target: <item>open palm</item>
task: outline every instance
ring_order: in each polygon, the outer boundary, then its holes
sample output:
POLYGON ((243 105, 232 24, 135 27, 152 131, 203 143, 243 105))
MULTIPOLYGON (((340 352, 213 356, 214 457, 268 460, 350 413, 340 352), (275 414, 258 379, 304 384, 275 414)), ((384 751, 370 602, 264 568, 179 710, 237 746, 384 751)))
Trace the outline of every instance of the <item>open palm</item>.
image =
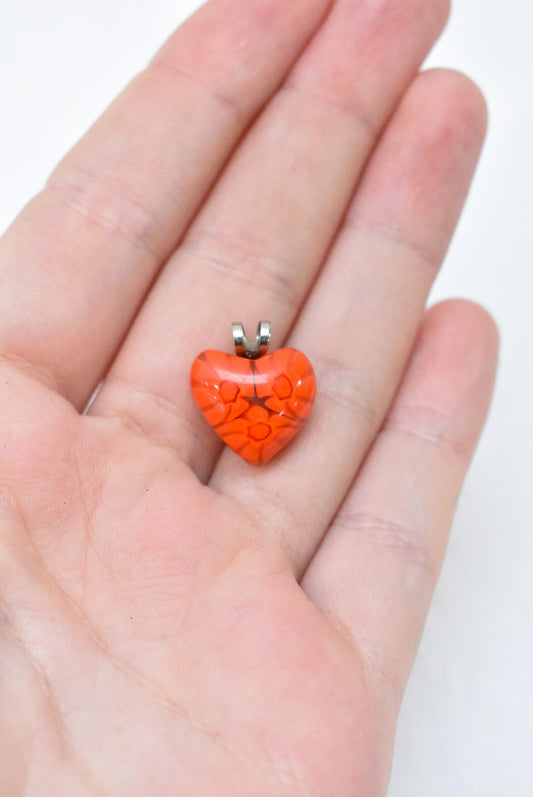
POLYGON ((293 795, 374 797, 386 793, 398 709, 441 562, 454 505, 490 401, 498 338, 490 317, 476 305, 453 300, 425 312, 426 298, 457 221, 484 135, 485 109, 477 89, 463 76, 445 71, 417 72, 448 14, 443 0, 212 0, 183 26, 73 150, 0 241, 0 792, 4 795, 293 795), (194 405, 189 385, 190 363, 203 348, 229 349, 232 320, 252 329, 264 317, 273 323, 273 348, 285 343, 303 350, 316 368, 318 390, 314 411, 301 434, 267 466, 256 470, 222 447, 194 405))

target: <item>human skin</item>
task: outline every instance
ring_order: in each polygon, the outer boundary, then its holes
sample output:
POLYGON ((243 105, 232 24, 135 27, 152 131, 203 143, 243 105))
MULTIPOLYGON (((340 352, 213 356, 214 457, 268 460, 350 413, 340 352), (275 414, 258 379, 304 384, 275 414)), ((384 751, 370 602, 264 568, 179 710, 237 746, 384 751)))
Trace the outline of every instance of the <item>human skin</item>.
POLYGON ((0 241, 0 791, 1 795, 193 795, 197 797, 378 797, 387 791, 398 711, 445 549, 457 497, 489 407, 499 340, 491 317, 475 304, 454 299, 426 311, 427 296, 452 236, 484 138, 487 111, 478 89, 463 75, 441 69, 419 74, 420 65, 447 20, 446 0, 212 0, 181 27, 61 164, 0 241), (272 321, 274 349, 286 344, 306 352, 317 374, 317 396, 312 415, 298 437, 268 465, 255 469, 222 447, 194 404, 189 385, 190 363, 203 348, 229 350, 232 320, 252 331, 261 318, 272 321), (99 382, 101 390, 86 414, 81 414, 99 382))

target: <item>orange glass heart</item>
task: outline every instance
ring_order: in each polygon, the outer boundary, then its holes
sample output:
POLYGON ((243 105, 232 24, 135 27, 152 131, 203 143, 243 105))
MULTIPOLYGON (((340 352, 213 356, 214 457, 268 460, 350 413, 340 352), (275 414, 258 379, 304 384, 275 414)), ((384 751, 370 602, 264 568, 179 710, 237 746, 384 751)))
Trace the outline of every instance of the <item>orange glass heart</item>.
POLYGON ((279 350, 254 360, 217 351, 205 351, 196 358, 191 369, 191 384, 194 397, 205 418, 225 443, 234 451, 253 465, 265 464, 288 443, 302 427, 312 408, 316 391, 315 373, 307 357, 295 349, 288 348, 279 350))

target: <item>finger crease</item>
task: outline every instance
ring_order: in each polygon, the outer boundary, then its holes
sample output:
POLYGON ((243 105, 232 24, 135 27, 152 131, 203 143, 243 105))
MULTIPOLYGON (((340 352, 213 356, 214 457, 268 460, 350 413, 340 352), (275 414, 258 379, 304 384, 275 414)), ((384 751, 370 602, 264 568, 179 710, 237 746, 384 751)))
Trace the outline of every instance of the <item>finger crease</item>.
POLYGON ((391 549, 398 552, 429 575, 432 581, 436 579, 440 569, 439 564, 431 551, 430 540, 430 530, 426 528, 420 528, 410 525, 406 525, 396 520, 382 515, 359 511, 350 513, 342 512, 335 520, 334 525, 346 528, 356 536, 357 540, 365 542, 373 546, 391 549))
POLYGON ((247 110, 244 106, 233 97, 211 85, 196 72, 182 64, 176 64, 160 57, 158 60, 151 63, 146 72, 161 70, 174 76, 183 78, 206 90, 209 96, 213 98, 219 105, 240 121, 245 117, 247 110))
POLYGON ((412 405, 397 405, 385 420, 382 428, 383 432, 404 434, 429 444, 454 455, 463 461, 469 454, 460 443, 458 437, 454 437, 449 430, 453 427, 452 418, 448 413, 433 406, 420 404, 412 405))
POLYGON ((365 685, 370 692, 371 687, 378 690, 382 697, 384 685, 388 686, 391 694, 395 696, 398 692, 398 684, 394 677, 377 662, 377 657, 361 628, 350 625, 340 617, 338 613, 329 606, 320 604, 320 610, 323 615, 355 653, 360 661, 362 672, 365 677, 365 685))
POLYGON ((376 139, 379 133, 379 128, 377 124, 368 118, 361 110, 356 108, 352 105, 330 94, 323 93, 296 83, 287 82, 282 88, 281 91, 307 97, 339 112, 349 117, 350 121, 358 126, 364 138, 371 143, 376 139))
POLYGON ((273 302, 289 309, 292 313, 296 312, 301 298, 293 277, 298 271, 294 265, 280 258, 271 256, 260 250, 243 243, 229 244, 223 239, 229 237, 216 234, 201 233, 200 238, 214 238, 218 245, 215 250, 218 254, 214 254, 211 248, 203 248, 196 240, 197 234, 192 238, 185 240, 181 248, 189 251, 211 270, 235 281, 240 285, 247 285, 262 293, 266 291, 271 295, 273 302))
POLYGON ((85 219, 90 223, 123 239, 133 247, 142 250, 159 262, 168 254, 167 247, 162 247, 161 243, 166 237, 162 232, 160 225, 141 197, 135 195, 130 186, 111 176, 85 169, 77 169, 72 171, 55 173, 50 177, 45 190, 52 191, 58 195, 62 205, 85 219))
POLYGON ((109 407, 104 404, 102 412, 96 408, 96 414, 108 418, 115 418, 127 428, 135 432, 158 447, 169 450, 183 460, 185 464, 190 465, 186 452, 192 450, 194 446, 202 446, 202 439, 193 424, 181 415, 174 403, 155 393, 110 376, 106 381, 106 387, 116 388, 127 396, 127 401, 118 404, 115 397, 109 407), (185 445, 181 438, 184 429, 186 434, 194 439, 194 445, 185 445), (136 404, 132 408, 131 403, 136 404))
POLYGON ((261 485, 260 495, 257 491, 257 482, 253 479, 242 478, 238 480, 233 479, 226 485, 223 481, 215 487, 216 491, 236 501, 248 514, 252 518, 253 526, 274 535, 291 563, 297 561, 296 551, 292 549, 291 542, 298 535, 299 548, 303 541, 305 530, 286 497, 274 490, 270 490, 266 484, 261 485), (299 532, 295 535, 295 530, 299 532))
POLYGON ((317 381, 318 397, 320 401, 325 399, 336 407, 346 411, 350 414, 364 420, 369 429, 374 429, 379 423, 381 415, 380 408, 374 400, 358 386, 358 382, 364 382, 355 378, 353 369, 344 367, 341 363, 319 355, 313 355, 312 359, 317 381))
POLYGON ((43 384, 55 392, 59 391, 59 382, 51 371, 44 366, 32 362, 27 358, 12 352, 4 352, 0 351, 0 365, 11 367, 43 384))
POLYGON ((360 218, 356 210, 348 215, 344 227, 345 231, 352 231, 356 234, 366 234, 379 239, 384 239, 389 242, 397 249, 404 250, 409 258, 414 258, 430 271, 437 271, 440 266, 440 259, 426 247, 408 236, 405 229, 400 225, 387 224, 380 222, 374 222, 360 218))

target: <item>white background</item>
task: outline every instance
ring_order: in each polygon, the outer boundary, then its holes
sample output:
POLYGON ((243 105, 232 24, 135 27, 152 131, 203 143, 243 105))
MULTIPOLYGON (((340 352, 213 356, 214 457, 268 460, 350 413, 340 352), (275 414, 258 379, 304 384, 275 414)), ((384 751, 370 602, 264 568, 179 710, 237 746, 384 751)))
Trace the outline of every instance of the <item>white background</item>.
MULTIPOLYGON (((479 81, 491 108, 490 134, 478 175, 458 232, 432 297, 464 296, 480 301, 494 313, 502 332, 502 354, 498 388, 489 424, 460 500, 447 559, 401 715, 390 797, 532 797, 533 787, 531 760, 533 737, 533 579, 532 489, 533 423, 533 289, 531 245, 533 158, 533 9, 526 0, 458 0, 447 31, 431 57, 430 64, 460 68, 479 81)), ((4 228, 32 194, 39 190, 52 167, 185 15, 200 4, 197 0, 77 0, 19 0, 15 2, 0 8, 0 228, 4 228)))

